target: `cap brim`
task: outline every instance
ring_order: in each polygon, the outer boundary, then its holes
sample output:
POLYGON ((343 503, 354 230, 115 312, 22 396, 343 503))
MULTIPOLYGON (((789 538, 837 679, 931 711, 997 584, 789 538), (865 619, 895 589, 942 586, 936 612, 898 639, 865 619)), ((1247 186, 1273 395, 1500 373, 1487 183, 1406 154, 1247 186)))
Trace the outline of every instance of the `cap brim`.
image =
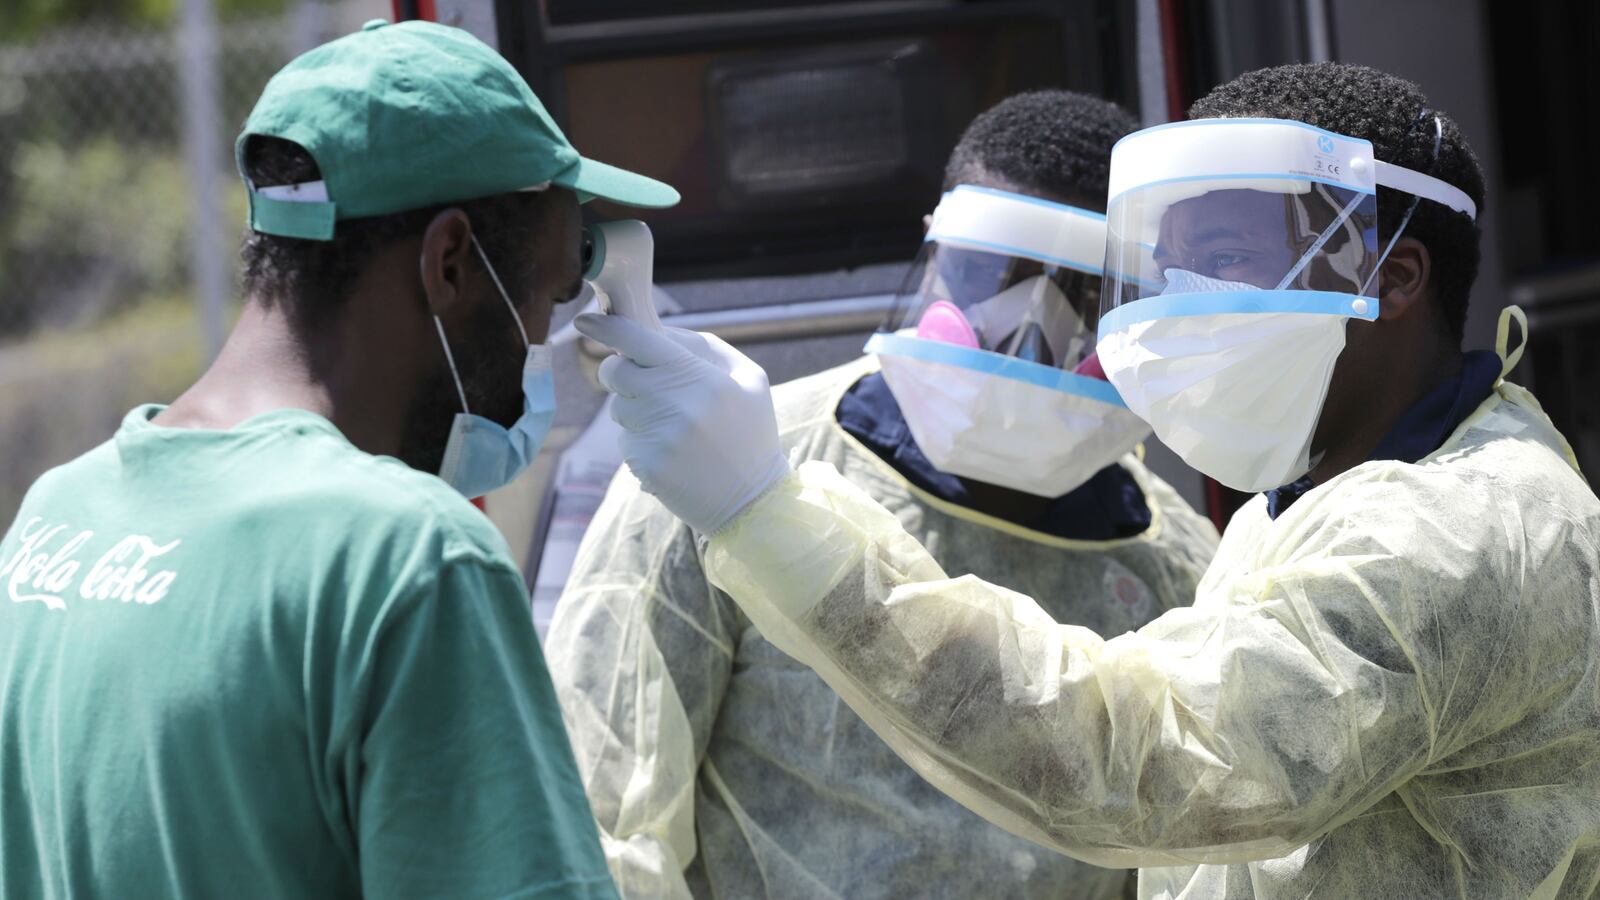
POLYGON ((681 200, 678 191, 666 183, 613 166, 581 157, 578 163, 551 180, 553 184, 572 189, 585 199, 597 198, 629 206, 645 208, 664 208, 676 205, 681 200))

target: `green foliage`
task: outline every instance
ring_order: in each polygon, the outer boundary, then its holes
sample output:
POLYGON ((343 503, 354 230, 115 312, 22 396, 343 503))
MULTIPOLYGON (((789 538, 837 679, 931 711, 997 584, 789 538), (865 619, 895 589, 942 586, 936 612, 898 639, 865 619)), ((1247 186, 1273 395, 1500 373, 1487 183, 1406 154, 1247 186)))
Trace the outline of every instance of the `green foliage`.
POLYGON ((7 245, 35 259, 48 256, 111 255, 109 263, 122 270, 119 274, 138 281, 141 287, 167 291, 178 287, 183 274, 188 214, 186 174, 180 158, 120 146, 107 136, 81 147, 69 149, 49 144, 22 147, 14 164, 18 181, 17 214, 7 245))
MULTIPOLYGON (((187 287, 192 213, 190 173, 173 149, 120 144, 107 135, 71 149, 51 143, 22 144, 12 160, 12 201, 9 219, 0 223, 0 270, 8 273, 3 292, 11 309, 0 330, 20 331, 43 324, 65 325, 134 305, 145 295, 178 293, 187 287)), ((244 220, 243 190, 230 178, 224 221, 232 225, 244 220)), ((232 236, 218 251, 232 253, 232 236)))

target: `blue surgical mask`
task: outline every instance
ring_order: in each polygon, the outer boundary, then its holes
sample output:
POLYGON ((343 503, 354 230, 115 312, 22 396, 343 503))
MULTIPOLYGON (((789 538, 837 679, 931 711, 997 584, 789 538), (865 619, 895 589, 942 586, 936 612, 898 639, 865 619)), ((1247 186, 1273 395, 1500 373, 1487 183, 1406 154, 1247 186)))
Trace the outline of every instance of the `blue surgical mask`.
POLYGON ((556 407, 551 351, 548 346, 529 343, 522 321, 495 271, 474 236, 471 241, 508 308, 528 350, 522 376, 524 411, 509 429, 481 416, 472 414, 441 323, 436 314, 434 318, 463 409, 454 419, 438 475, 463 495, 472 498, 484 495, 511 482, 533 462, 551 427, 556 407))

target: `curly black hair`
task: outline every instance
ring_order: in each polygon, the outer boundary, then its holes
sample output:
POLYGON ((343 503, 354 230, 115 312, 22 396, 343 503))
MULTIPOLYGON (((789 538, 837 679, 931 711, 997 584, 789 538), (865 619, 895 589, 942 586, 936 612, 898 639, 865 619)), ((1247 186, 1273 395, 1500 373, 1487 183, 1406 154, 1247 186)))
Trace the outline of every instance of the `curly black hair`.
MULTIPOLYGON (((1456 122, 1431 107, 1421 89, 1410 81, 1364 66, 1326 62, 1287 65, 1252 71, 1218 87, 1190 107, 1190 119, 1257 117, 1293 120, 1372 142, 1376 159, 1434 176, 1464 191, 1482 212, 1485 198, 1484 177, 1480 165, 1456 122), (1444 128, 1437 159, 1434 159, 1435 114, 1444 128)), ((1431 276, 1447 335, 1459 342, 1463 336, 1470 293, 1480 262, 1480 229, 1470 218, 1425 198, 1419 202, 1405 232, 1428 248, 1432 261, 1431 276)), ((1380 187, 1378 193, 1380 247, 1387 243, 1413 199, 1411 195, 1380 187)))
MULTIPOLYGON (((333 240, 325 241, 297 239, 247 230, 241 252, 244 295, 262 304, 282 306, 298 328, 314 329, 326 321, 373 257, 394 241, 421 234, 436 215, 449 206, 461 208, 472 222, 473 232, 512 297, 526 297, 531 276, 532 241, 541 224, 544 193, 510 193, 459 203, 337 222, 333 240)), ((244 153, 245 170, 252 183, 261 187, 317 181, 322 177, 316 162, 301 145, 278 138, 253 136, 247 140, 244 153)))
POLYGON ((985 170, 1026 189, 1054 194, 1082 207, 1105 211, 1111 148, 1116 141, 1139 127, 1134 116, 1114 103, 1085 94, 1061 90, 1040 90, 1013 95, 976 117, 965 131, 946 164, 945 191, 985 170))

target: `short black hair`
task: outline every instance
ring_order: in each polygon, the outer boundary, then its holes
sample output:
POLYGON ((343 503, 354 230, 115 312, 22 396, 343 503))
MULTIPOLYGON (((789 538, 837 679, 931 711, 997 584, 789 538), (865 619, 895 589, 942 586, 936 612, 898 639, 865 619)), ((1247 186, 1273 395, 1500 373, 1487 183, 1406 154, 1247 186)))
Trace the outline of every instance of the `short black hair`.
MULTIPOLYGON (((1482 212, 1484 205, 1484 176, 1477 159, 1455 121, 1432 108, 1418 84, 1365 66, 1325 62, 1281 66, 1252 71, 1220 86, 1191 106, 1190 119, 1258 117, 1294 120, 1340 134, 1371 141, 1376 159, 1434 176, 1464 191, 1482 212), (1434 160, 1435 114, 1443 127, 1438 156, 1434 160)), ((1459 342, 1463 336, 1470 293, 1480 262, 1480 229, 1470 217, 1435 202, 1421 199, 1405 231, 1428 248, 1432 261, 1432 278, 1447 335, 1459 342)), ((1380 187, 1378 193, 1380 247, 1386 245, 1413 199, 1412 195, 1380 187)))
MULTIPOLYGON (((463 210, 471 222, 474 235, 513 299, 527 297, 531 268, 533 234, 539 226, 540 193, 514 193, 379 216, 338 221, 332 241, 298 239, 247 230, 241 254, 244 295, 264 304, 282 306, 299 328, 314 328, 339 307, 339 303, 375 255, 395 241, 421 234, 439 212, 453 206, 463 210)), ((301 145, 282 139, 252 135, 244 149, 245 171, 252 184, 262 187, 318 181, 322 176, 314 159, 301 145)))
POLYGON ((1030 190, 1053 194, 1103 213, 1108 187, 1110 150, 1116 141, 1139 127, 1134 116, 1114 103, 1085 94, 1062 90, 1040 90, 1013 95, 976 117, 962 135, 947 163, 944 187, 947 191, 985 171, 1030 190))

